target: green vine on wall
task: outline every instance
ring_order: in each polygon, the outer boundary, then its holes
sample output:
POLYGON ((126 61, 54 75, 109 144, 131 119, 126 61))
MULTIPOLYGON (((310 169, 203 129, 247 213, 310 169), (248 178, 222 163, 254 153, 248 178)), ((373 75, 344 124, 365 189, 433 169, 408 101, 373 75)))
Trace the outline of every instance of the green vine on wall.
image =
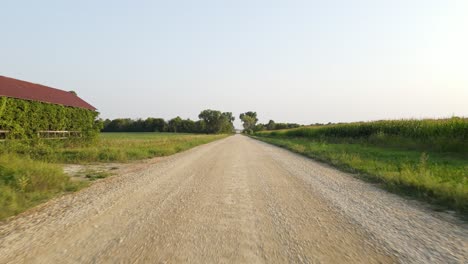
POLYGON ((83 137, 87 139, 91 139, 98 135, 101 125, 97 120, 99 113, 91 110, 33 101, 4 97, 0 97, 0 130, 10 130, 8 137, 18 139, 32 139, 37 138, 37 132, 42 130, 61 131, 80 131, 83 137))

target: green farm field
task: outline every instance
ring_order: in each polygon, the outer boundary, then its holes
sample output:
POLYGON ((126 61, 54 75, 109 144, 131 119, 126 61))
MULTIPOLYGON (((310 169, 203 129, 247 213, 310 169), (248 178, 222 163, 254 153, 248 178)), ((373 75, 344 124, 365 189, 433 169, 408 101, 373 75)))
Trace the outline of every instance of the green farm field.
POLYGON ((226 137, 227 135, 182 134, 172 133, 102 133, 100 138, 96 143, 84 146, 79 144, 75 145, 71 142, 69 146, 60 147, 56 152, 50 154, 47 159, 54 162, 73 163, 102 162, 125 162, 150 158, 170 155, 216 140, 226 137))
POLYGON ((442 208, 454 209, 464 214, 468 213, 468 120, 460 118, 437 120, 404 120, 343 124, 324 126, 303 127, 296 129, 276 131, 264 131, 255 134, 255 138, 290 150, 332 165, 345 171, 354 173, 359 177, 370 181, 379 183, 384 188, 391 191, 420 199, 442 208))
POLYGON ((81 163, 104 162, 126 162, 130 161, 170 155, 203 144, 228 136, 223 134, 219 135, 163 133, 101 133, 100 137, 96 140, 89 143, 85 143, 78 141, 60 141, 46 140, 35 142, 36 143, 10 141, 2 152, 14 153, 29 157, 35 160, 57 163, 81 163))
POLYGON ((50 141, 35 142, 13 141, 1 142, 0 155, 0 220, 16 214, 56 196, 64 193, 76 191, 88 185, 88 182, 79 182, 71 181, 69 176, 63 172, 63 164, 73 163, 78 164, 116 162, 126 162, 170 155, 229 136, 227 135, 178 134, 174 133, 102 133, 95 142, 87 144, 81 142, 65 141, 50 141))

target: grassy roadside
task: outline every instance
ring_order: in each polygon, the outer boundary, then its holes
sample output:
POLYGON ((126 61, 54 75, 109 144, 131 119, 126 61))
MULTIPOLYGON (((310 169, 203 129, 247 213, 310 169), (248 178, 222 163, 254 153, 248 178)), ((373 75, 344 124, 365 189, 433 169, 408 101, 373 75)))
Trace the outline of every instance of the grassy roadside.
POLYGON ((51 198, 64 193, 76 191, 86 186, 87 182, 72 182, 69 177, 65 175, 60 165, 52 164, 33 160, 27 157, 21 157, 15 154, 8 155, 0 155, 0 220, 19 213, 29 208, 41 203, 51 198))
POLYGON ((351 172, 366 180, 379 183, 387 190, 417 198, 446 209, 453 209, 464 215, 468 215, 468 152, 466 136, 467 120, 450 119, 433 121, 401 121, 391 129, 398 131, 398 125, 406 126, 407 131, 417 134, 413 138, 411 134, 385 133, 378 129, 382 122, 350 124, 316 127, 305 127, 298 129, 256 133, 254 138, 282 147, 334 166, 344 171, 351 172), (426 125, 430 125, 432 130, 428 132, 420 129, 426 125), (425 137, 417 133, 427 132, 425 137), (441 126, 447 130, 442 132, 441 126))
POLYGON ((314 159, 334 166, 344 171, 358 174, 363 179, 374 182, 382 183, 384 188, 393 192, 409 195, 443 207, 456 210, 463 214, 468 214, 468 161, 457 156, 449 156, 436 153, 430 153, 406 150, 367 146, 356 144, 341 144, 321 142, 298 138, 281 138, 253 137, 262 141, 279 146, 314 159))
MULTIPOLYGON (((0 148, 0 220, 22 212, 34 206, 64 193, 76 191, 87 186, 89 182, 82 182, 70 181, 70 177, 64 173, 60 163, 124 162, 170 155, 207 143, 223 138, 229 135, 212 135, 153 133, 103 133, 98 141, 91 144, 84 145, 77 142, 49 141, 31 144, 27 142, 3 142, 0 148)), ((86 176, 90 181, 108 176, 101 173, 89 172, 86 176)))
POLYGON ((3 152, 0 149, 0 154, 5 153, 14 153, 23 156, 28 156, 35 160, 56 163, 80 163, 103 162, 125 162, 150 158, 170 155, 216 140, 226 137, 227 135, 184 134, 166 133, 102 133, 99 139, 95 142, 87 144, 81 142, 65 141, 45 141, 32 143, 10 141, 3 152))

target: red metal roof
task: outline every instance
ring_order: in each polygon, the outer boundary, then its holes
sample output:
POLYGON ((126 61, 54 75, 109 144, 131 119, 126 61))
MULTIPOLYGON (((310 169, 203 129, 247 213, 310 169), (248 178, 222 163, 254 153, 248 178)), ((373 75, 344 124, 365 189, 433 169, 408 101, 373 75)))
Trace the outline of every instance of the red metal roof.
POLYGON ((28 82, 6 77, 0 75, 0 96, 4 96, 13 98, 43 102, 87 109, 95 111, 97 109, 77 96, 70 92, 65 91, 41 85, 28 82))

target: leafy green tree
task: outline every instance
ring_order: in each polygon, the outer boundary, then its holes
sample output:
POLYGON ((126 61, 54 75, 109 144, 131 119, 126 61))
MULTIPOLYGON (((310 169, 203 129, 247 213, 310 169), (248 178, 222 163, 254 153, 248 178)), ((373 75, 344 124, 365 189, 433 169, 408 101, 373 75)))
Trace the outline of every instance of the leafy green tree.
POLYGON ((255 112, 250 111, 245 113, 240 114, 240 120, 243 122, 244 132, 248 132, 249 133, 255 130, 256 126, 257 121, 258 123, 257 113, 255 112))
POLYGON ((144 120, 140 118, 132 122, 131 127, 131 132, 134 132, 145 131, 145 122, 144 120))
POLYGON ((205 122, 205 128, 207 133, 216 133, 218 132, 219 124, 222 113, 219 111, 208 109, 206 110, 203 110, 199 115, 198 117, 205 122))
POLYGON ((130 126, 133 122, 133 120, 126 118, 119 118, 113 120, 104 127, 103 131, 106 132, 130 132, 129 127, 130 129, 130 126))
POLYGON ((233 116, 231 112, 225 112, 223 113, 217 110, 208 109, 203 111, 199 114, 199 118, 204 122, 205 126, 205 132, 210 134, 223 133, 231 133, 234 129, 233 122, 235 118, 233 116))
POLYGON ((221 124, 220 129, 218 133, 233 133, 235 130, 233 123, 235 119, 235 118, 232 114, 232 112, 223 112, 222 115, 221 124))
POLYGON ((232 112, 223 112, 222 115, 225 119, 226 118, 227 121, 231 123, 234 122, 235 118, 232 114, 232 112))
POLYGON ((285 129, 296 128, 301 126, 299 124, 291 123, 276 123, 275 130, 285 129))
POLYGON ((105 119, 103 122, 103 126, 104 128, 108 126, 112 121, 109 119, 105 119))
POLYGON ((168 131, 170 132, 174 132, 176 133, 180 131, 182 126, 182 120, 178 115, 177 117, 170 120, 169 119, 168 126, 168 131))
POLYGON ((275 122, 272 120, 270 120, 266 126, 267 130, 274 130, 276 126, 275 122))
POLYGON ((195 122, 189 119, 186 119, 181 121, 180 128, 179 132, 184 133, 195 133, 195 122))
POLYGON ((259 124, 255 125, 255 126, 253 130, 255 132, 261 131, 265 130, 265 125, 263 124, 259 124))
POLYGON ((195 122, 194 131, 194 133, 206 133, 206 122, 205 124, 204 120, 199 120, 195 122))
POLYGON ((154 122, 154 127, 153 131, 156 132, 166 132, 168 124, 167 123, 164 119, 160 118, 156 118, 153 122, 154 122))
POLYGON ((165 120, 161 118, 147 118, 144 123, 144 132, 165 132, 167 129, 167 124, 165 120))
POLYGON ((191 133, 232 133, 234 130, 233 122, 235 118, 233 116, 231 112, 222 112, 215 110, 205 110, 200 113, 200 119, 202 120, 195 121, 178 117, 172 119, 167 122, 161 118, 154 118, 150 117, 144 120, 139 118, 135 120, 127 118, 120 118, 112 120, 106 119, 105 121, 99 120, 99 122, 103 124, 98 126, 104 132, 168 132, 191 133))

